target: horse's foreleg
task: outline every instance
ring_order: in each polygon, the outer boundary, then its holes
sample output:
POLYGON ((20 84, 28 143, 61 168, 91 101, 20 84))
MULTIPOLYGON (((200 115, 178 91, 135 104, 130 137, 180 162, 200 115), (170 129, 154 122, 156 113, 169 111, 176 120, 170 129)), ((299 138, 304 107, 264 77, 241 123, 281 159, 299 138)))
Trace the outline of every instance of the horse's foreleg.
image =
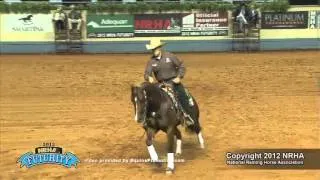
POLYGON ((152 161, 154 162, 158 161, 158 156, 155 149, 153 145, 153 138, 155 131, 149 128, 146 130, 147 134, 147 138, 146 143, 148 151, 152 161))
POLYGON ((176 139, 177 137, 176 144, 176 155, 181 155, 182 151, 182 147, 181 149, 182 143, 182 138, 180 130, 177 128, 176 129, 176 139))
POLYGON ((175 127, 169 127, 167 131, 168 146, 167 153, 168 151, 167 156, 167 169, 166 173, 168 174, 172 174, 172 173, 174 169, 174 135, 176 134, 175 127))

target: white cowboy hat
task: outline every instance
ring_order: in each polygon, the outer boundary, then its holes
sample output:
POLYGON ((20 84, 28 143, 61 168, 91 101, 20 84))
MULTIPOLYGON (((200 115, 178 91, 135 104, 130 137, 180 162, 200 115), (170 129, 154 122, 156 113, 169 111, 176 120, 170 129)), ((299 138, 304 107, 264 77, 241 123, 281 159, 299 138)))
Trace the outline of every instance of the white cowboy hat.
POLYGON ((161 42, 161 40, 157 38, 155 38, 150 40, 150 44, 146 44, 146 49, 148 50, 152 50, 157 48, 166 44, 167 43, 161 42))

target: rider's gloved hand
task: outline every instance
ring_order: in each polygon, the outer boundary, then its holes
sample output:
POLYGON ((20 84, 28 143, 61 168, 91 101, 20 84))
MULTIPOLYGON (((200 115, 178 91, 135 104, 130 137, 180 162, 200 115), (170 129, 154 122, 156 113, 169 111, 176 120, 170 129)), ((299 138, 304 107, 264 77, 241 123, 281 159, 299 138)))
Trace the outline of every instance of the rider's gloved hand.
POLYGON ((149 75, 148 80, 151 84, 152 83, 154 82, 154 78, 150 76, 149 75))
POLYGON ((179 84, 181 81, 180 77, 177 77, 172 80, 172 81, 177 84, 179 84))

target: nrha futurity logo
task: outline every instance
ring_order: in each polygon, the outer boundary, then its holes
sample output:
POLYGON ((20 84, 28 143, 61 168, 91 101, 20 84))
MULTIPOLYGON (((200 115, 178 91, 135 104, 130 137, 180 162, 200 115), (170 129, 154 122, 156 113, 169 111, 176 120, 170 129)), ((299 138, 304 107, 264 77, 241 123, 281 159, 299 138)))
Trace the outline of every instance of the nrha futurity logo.
POLYGON ((26 168, 30 168, 38 165, 47 164, 55 164, 63 166, 67 168, 71 168, 73 165, 76 169, 78 163, 80 163, 80 161, 78 157, 74 154, 70 152, 65 152, 67 153, 63 154, 63 150, 61 147, 57 147, 52 143, 43 143, 43 146, 37 147, 35 149, 35 153, 31 152, 28 152, 19 157, 17 163, 20 163, 21 168, 25 166, 26 168))

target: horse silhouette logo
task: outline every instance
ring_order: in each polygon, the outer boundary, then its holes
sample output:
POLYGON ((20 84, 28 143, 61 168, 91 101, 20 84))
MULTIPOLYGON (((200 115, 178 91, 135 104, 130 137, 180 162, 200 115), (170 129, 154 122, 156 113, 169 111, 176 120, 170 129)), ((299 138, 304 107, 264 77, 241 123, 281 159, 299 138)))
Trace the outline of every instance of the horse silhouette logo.
POLYGON ((24 25, 28 25, 33 24, 32 18, 33 20, 33 15, 26 15, 28 16, 18 19, 24 22, 23 23, 24 25))

